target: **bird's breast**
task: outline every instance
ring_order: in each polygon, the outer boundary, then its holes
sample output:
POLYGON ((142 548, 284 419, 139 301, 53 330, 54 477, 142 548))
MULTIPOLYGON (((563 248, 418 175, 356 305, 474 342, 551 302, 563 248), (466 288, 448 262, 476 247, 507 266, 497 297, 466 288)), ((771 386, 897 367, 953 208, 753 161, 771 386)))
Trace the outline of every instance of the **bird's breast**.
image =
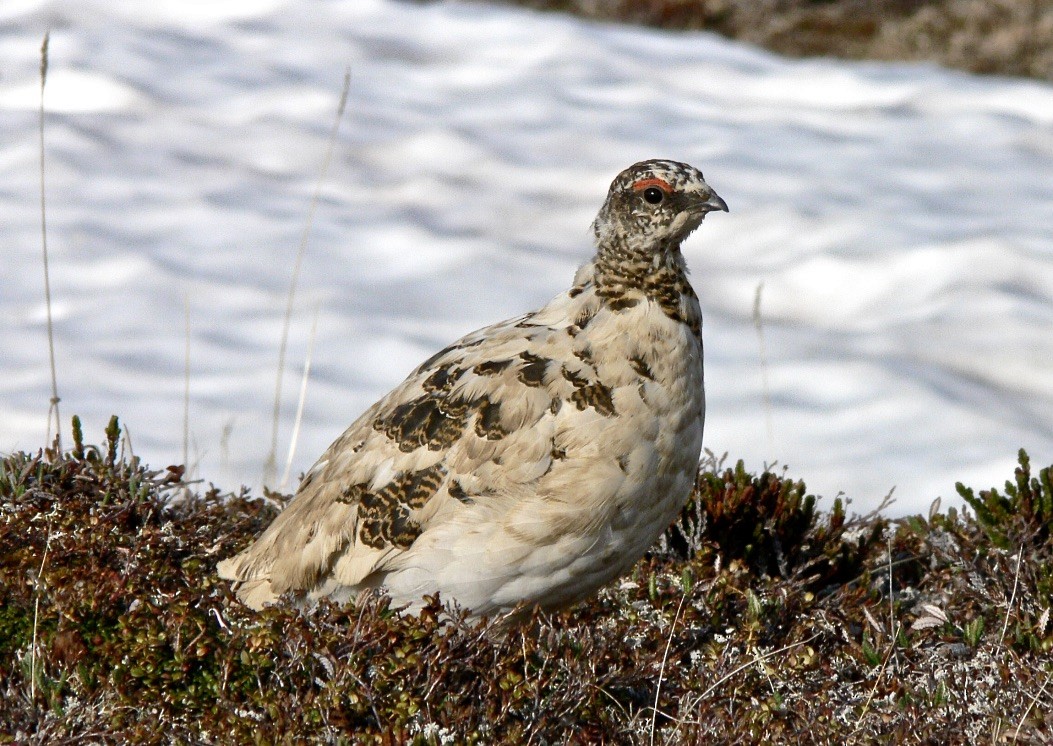
POLYGON ((538 495, 555 518, 560 512, 562 520, 554 520, 560 531, 596 532, 608 527, 628 529, 648 545, 673 518, 691 490, 700 452, 705 408, 701 342, 689 327, 670 318, 657 304, 644 301, 623 310, 599 309, 573 338, 573 353, 565 368, 572 385, 557 382, 571 392, 553 419, 553 453, 559 456, 539 485, 538 495))

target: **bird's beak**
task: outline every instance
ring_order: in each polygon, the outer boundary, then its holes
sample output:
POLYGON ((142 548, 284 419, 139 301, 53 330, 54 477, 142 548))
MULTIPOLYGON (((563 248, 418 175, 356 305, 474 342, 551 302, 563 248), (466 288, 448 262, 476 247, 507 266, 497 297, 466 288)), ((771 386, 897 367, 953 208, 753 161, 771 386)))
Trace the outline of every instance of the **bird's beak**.
POLYGON ((711 196, 700 206, 705 209, 706 212, 719 211, 729 212, 729 209, 725 201, 718 195, 714 192, 711 192, 711 196))

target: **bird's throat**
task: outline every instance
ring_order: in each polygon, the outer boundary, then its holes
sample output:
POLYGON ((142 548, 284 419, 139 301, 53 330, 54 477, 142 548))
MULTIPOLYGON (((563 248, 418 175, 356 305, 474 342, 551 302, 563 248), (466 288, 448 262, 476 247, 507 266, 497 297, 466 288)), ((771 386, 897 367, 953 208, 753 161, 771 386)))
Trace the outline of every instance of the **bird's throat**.
POLYGON ((669 318, 687 325, 696 336, 700 336, 701 319, 697 311, 697 297, 687 278, 685 263, 678 244, 641 248, 633 247, 621 242, 611 242, 600 246, 597 254, 593 279, 596 295, 615 311, 629 308, 646 299, 657 304, 669 318))

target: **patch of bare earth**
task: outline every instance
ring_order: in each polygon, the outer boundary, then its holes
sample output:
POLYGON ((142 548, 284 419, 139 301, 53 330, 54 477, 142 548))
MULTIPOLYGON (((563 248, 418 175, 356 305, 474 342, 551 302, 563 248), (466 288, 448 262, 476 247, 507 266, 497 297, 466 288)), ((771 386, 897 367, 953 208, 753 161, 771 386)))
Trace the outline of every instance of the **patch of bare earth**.
POLYGON ((1053 80, 1053 3, 1048 0, 834 0, 754 0, 748 3, 731 0, 496 0, 537 9, 567 12, 588 18, 674 29, 709 30, 790 56, 830 56, 857 59, 926 61, 977 73, 1011 75, 1053 80))

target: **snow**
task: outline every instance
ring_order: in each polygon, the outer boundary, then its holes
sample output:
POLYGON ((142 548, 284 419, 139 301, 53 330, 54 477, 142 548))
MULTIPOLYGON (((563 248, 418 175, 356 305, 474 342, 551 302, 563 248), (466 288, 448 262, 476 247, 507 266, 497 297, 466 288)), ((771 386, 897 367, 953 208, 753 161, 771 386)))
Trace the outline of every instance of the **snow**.
POLYGON ((185 305, 189 308, 191 458, 195 474, 226 488, 260 484, 267 455, 279 341, 296 252, 322 165, 346 67, 352 71, 349 105, 320 195, 300 277, 283 391, 280 461, 288 444, 312 318, 319 316, 296 473, 305 469, 358 414, 432 352, 473 328, 535 308, 564 288, 591 250, 588 227, 615 173, 638 159, 669 156, 701 167, 732 210, 712 217, 684 246, 704 309, 708 400, 706 447, 757 468, 776 460, 827 498, 843 491, 864 511, 896 486, 894 513, 923 511, 937 495, 953 503, 955 480, 986 488, 1010 476, 1019 446, 1039 465, 1053 460, 1053 86, 1036 82, 971 76, 929 66, 786 59, 708 34, 657 32, 482 5, 396 3, 389 0, 171 2, 11 0, 0 11, 0 197, 6 246, 0 282, 0 450, 36 449, 44 443, 50 386, 40 244, 37 128, 39 49, 45 28, 51 30, 46 133, 48 226, 58 379, 63 420, 78 412, 94 442, 113 413, 127 426, 134 451, 158 468, 182 459, 185 305), (760 283, 763 353, 753 308, 760 283))

